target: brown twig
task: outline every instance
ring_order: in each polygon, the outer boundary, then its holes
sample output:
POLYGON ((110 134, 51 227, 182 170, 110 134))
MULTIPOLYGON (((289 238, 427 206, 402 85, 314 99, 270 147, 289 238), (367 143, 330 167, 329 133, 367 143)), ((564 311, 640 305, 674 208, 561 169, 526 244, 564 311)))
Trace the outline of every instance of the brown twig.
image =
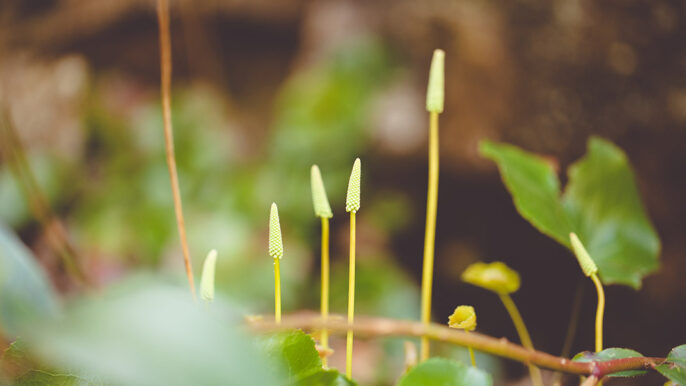
POLYGON ((430 339, 466 347, 471 347, 476 350, 524 363, 572 374, 587 375, 594 375, 598 380, 606 375, 621 371, 650 369, 666 360, 662 358, 651 358, 647 357, 627 358, 601 362, 579 362, 534 350, 530 350, 510 342, 504 338, 499 339, 474 332, 468 334, 464 332, 433 323, 428 325, 418 322, 375 317, 358 317, 353 325, 349 325, 341 315, 332 315, 328 321, 323 322, 320 315, 308 312, 289 315, 283 317, 280 325, 276 325, 271 318, 252 319, 247 323, 254 331, 263 332, 298 328, 306 330, 313 330, 325 328, 331 332, 342 334, 351 328, 357 335, 379 337, 402 336, 412 336, 417 337, 426 336, 430 339))
POLYGON ((196 296, 190 254, 187 241, 185 227, 182 205, 177 172, 174 150, 172 122, 171 121, 171 101, 170 103, 172 66, 171 59, 171 45, 169 21, 169 8, 167 0, 157 0, 157 13, 159 25, 160 53, 161 75, 161 88, 164 134, 166 151, 166 159, 171 181, 171 186, 178 229, 183 253, 186 272, 190 288, 194 299, 196 296))

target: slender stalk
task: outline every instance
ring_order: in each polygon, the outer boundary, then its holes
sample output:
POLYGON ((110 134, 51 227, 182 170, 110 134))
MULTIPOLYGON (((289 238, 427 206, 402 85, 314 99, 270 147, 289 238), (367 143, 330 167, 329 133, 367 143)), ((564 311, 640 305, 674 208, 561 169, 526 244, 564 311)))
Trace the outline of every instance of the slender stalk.
POLYGON ((170 103, 172 66, 171 59, 171 43, 169 21, 169 8, 167 0, 157 0, 157 13, 159 25, 160 52, 161 70, 161 87, 163 120, 166 155, 166 160, 170 177, 173 198, 178 230, 182 248, 186 273, 193 298, 196 299, 196 294, 191 263, 191 258, 187 241, 183 211, 174 151, 173 133, 171 117, 171 101, 170 103))
POLYGON ((621 371, 650 369, 665 362, 665 358, 645 357, 624 358, 602 362, 578 362, 520 346, 510 342, 504 338, 496 338, 474 332, 468 334, 463 331, 454 329, 434 323, 427 325, 421 322, 362 316, 357 318, 354 324, 346 323, 342 316, 330 315, 328 322, 323 322, 319 313, 301 313, 285 316, 280 325, 265 319, 256 318, 249 321, 250 327, 256 331, 266 332, 278 330, 294 329, 315 330, 326 328, 332 333, 343 333, 352 330, 361 335, 371 337, 426 336, 430 339, 466 347, 470 346, 479 351, 509 359, 571 374, 586 375, 594 375, 599 379, 606 375, 621 371))
MULTIPOLYGON (((355 288, 355 265, 356 227, 356 215, 355 211, 350 211, 350 252, 349 275, 348 311, 347 318, 348 324, 352 325, 354 321, 355 288)), ((346 374, 349 379, 352 379, 352 363, 353 341, 353 329, 348 329, 346 340, 346 374)))
MULTIPOLYGON (((329 218, 321 217, 321 227, 322 231, 321 238, 321 304, 320 308, 322 320, 327 322, 329 310, 329 218)), ((325 350, 329 348, 328 341, 328 332, 325 328, 321 333, 321 345, 325 350)), ((327 366, 327 358, 326 356, 322 358, 323 366, 327 366)))
MULTIPOLYGON (((569 356, 576 333, 577 328, 581 311, 582 299, 583 301, 584 287, 583 282, 579 282, 577 286, 570 317, 567 332, 561 352, 559 356, 565 357, 569 356)), ((560 386, 562 383, 562 372, 556 372, 553 377, 552 386, 560 386)))
POLYGON ((281 322, 281 296, 280 273, 280 258, 273 258, 274 262, 275 298, 275 322, 279 325, 281 322))
POLYGON ((598 300, 596 317, 595 326, 596 333, 595 342, 595 348, 596 352, 602 351, 603 347, 603 322, 605 303, 605 297, 603 288, 601 283, 596 273, 593 273, 590 277, 595 285, 597 292, 598 300))
MULTIPOLYGON (((514 324, 522 344, 526 348, 533 351, 534 349, 530 336, 523 320, 514 302, 509 294, 499 294, 500 297, 514 324)), ((533 365, 528 365, 533 385, 543 386, 541 373, 539 369, 533 365)))
MULTIPOLYGON (((472 366, 475 367, 476 367, 475 357, 473 348, 470 346, 468 346, 468 349, 472 366)), ((465 329, 465 333, 469 333, 469 331, 465 329)))
MULTIPOLYGON (((439 160, 438 133, 438 112, 432 111, 430 115, 429 156, 429 169, 427 199, 426 223, 423 262, 423 266, 421 296, 421 319, 424 324, 429 324, 431 320, 431 308, 434 254, 436 223, 438 184, 439 160)), ((421 338, 420 358, 422 361, 428 359, 430 351, 428 338, 421 338)))

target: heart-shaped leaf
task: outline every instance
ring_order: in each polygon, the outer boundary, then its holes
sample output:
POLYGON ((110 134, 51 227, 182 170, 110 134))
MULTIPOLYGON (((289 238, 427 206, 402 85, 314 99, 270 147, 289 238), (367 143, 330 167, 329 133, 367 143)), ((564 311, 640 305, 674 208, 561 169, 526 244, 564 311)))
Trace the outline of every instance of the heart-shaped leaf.
POLYGON ((456 361, 440 358, 432 358, 415 366, 400 379, 397 386, 488 386, 492 385, 492 381, 491 376, 487 373, 474 367, 468 366, 456 361))
POLYGON ((643 277, 657 269, 660 241, 641 203, 632 169, 624 152, 611 142, 593 136, 589 141, 587 154, 568 168, 568 183, 562 195, 560 182, 553 165, 543 158, 510 145, 485 141, 481 143, 481 154, 497 163, 503 180, 520 214, 536 228, 570 249, 569 233, 576 232, 599 268, 600 277, 605 284, 617 283, 639 288, 643 277))
POLYGON ((663 375, 672 381, 680 385, 686 385, 686 344, 673 348, 667 358, 668 362, 658 366, 656 369, 663 375))
MULTIPOLYGON (((633 350, 624 348, 608 348, 597 353, 587 352, 583 352, 576 355, 572 360, 579 362, 603 362, 617 359, 638 357, 642 357, 643 355, 633 350)), ((647 372, 643 370, 628 370, 607 375, 610 377, 631 377, 645 374, 647 372)))

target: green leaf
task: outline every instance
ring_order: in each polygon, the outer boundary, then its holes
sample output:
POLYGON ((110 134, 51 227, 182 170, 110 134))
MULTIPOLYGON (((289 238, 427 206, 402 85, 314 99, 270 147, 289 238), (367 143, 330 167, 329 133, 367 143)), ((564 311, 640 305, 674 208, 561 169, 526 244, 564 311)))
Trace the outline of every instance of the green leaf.
POLYGON ((672 381, 680 385, 686 385, 686 344, 678 346, 671 350, 667 358, 668 363, 660 364, 656 369, 663 375, 672 381))
POLYGON ((91 298, 83 299, 70 306, 62 318, 45 320, 25 327, 23 336, 31 353, 46 363, 88 379, 96 379, 104 384, 123 385, 279 385, 277 373, 263 371, 274 366, 259 350, 254 337, 243 333, 241 319, 234 314, 236 307, 215 299, 211 309, 193 301, 186 287, 156 282, 144 278, 128 279, 104 293, 91 298))
POLYGON ((305 386, 325 386, 354 385, 355 383, 345 378, 336 370, 324 370, 322 367, 322 362, 316 349, 315 342, 311 336, 299 330, 294 330, 275 334, 266 339, 264 346, 267 353, 274 361, 280 363, 284 374, 288 374, 288 381, 290 385, 305 386))
POLYGON ((31 370, 14 381, 14 386, 42 386, 46 385, 57 386, 65 386, 88 385, 93 384, 73 375, 65 374, 55 374, 40 370, 31 370))
MULTIPOLYGON (((633 350, 624 348, 609 348, 597 353, 587 352, 582 352, 576 355, 572 360, 579 362, 589 362, 596 361, 603 362, 617 359, 638 357, 642 357, 643 355, 633 350)), ((629 370, 615 373, 608 375, 610 377, 631 377, 645 374, 647 372, 643 370, 629 370)))
POLYGON ((400 379, 397 386, 473 386, 492 385, 492 380, 489 374, 476 368, 451 360, 439 358, 432 358, 421 363, 414 367, 400 379))
POLYGON ((632 169, 624 152, 611 142, 593 136, 589 141, 587 154, 568 169, 569 182, 562 195, 558 177, 552 165, 544 159, 513 146, 485 141, 481 143, 481 154, 497 163, 504 182, 511 194, 515 205, 520 214, 539 230, 570 249, 569 233, 576 232, 599 269, 600 277, 605 284, 617 283, 639 288, 643 277, 657 269, 660 241, 641 203, 632 169))
POLYGON ((10 230, 0 223, 0 325, 10 337, 16 337, 21 327, 34 321, 54 316, 58 310, 58 304, 52 288, 45 274, 28 249, 10 230))

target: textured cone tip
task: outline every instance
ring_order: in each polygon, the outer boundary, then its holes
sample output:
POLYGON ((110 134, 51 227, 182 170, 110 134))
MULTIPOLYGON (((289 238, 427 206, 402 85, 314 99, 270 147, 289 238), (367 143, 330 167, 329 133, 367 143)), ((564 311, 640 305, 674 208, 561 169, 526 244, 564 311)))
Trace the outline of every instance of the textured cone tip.
POLYGON ((213 249, 209 253, 204 261, 201 280, 201 298, 206 301, 211 301, 214 299, 215 277, 215 270, 217 255, 217 251, 213 249))
POLYGON ((278 209, 275 203, 272 203, 270 212, 269 235, 269 255, 273 258, 282 258, 283 254, 283 247, 278 211, 278 209))
POLYGON ((441 49, 436 49, 433 54, 430 70, 426 101, 426 109, 430 112, 442 113, 444 109, 444 69, 445 53, 441 49))
POLYGON ((576 234, 574 233, 570 233, 570 239, 572 248, 583 271, 586 276, 590 276, 598 271, 598 269, 596 265, 576 234))
POLYGON ((320 170, 317 165, 313 165, 311 169, 311 186, 314 211, 316 216, 322 218, 331 218, 333 215, 327 196, 320 170))
POLYGON ((361 162, 359 158, 357 158, 354 163, 352 171, 350 176, 347 193, 346 202, 346 211, 355 213, 359 210, 360 206, 360 192, 361 170, 361 162))

